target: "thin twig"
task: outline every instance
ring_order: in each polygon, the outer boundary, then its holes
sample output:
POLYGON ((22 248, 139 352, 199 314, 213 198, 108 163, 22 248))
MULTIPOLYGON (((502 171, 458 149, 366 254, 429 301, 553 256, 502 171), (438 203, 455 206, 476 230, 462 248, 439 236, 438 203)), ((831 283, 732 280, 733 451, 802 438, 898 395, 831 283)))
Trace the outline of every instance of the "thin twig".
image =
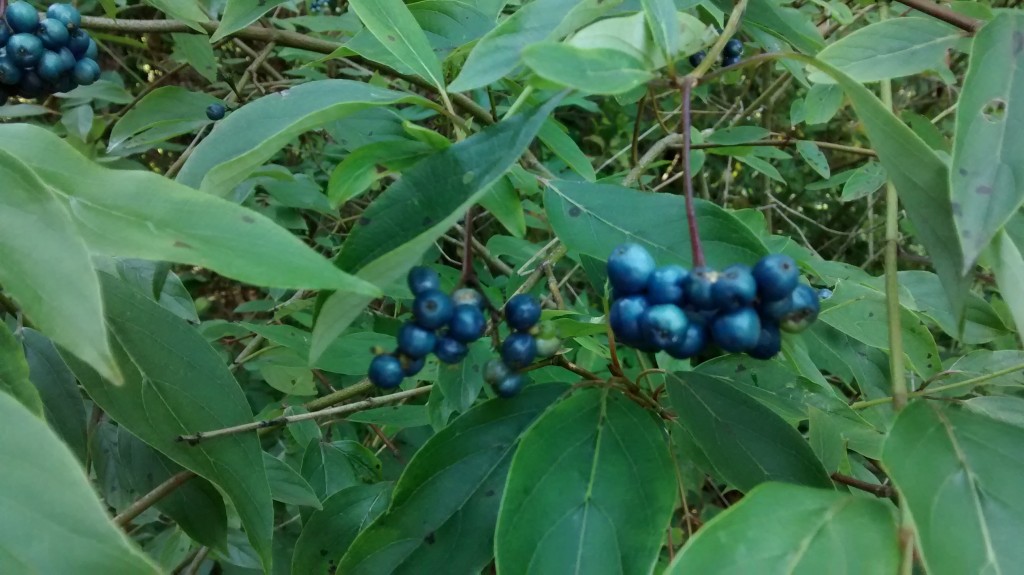
POLYGON ((847 476, 837 472, 831 474, 831 478, 838 483, 850 486, 863 491, 871 493, 881 498, 893 498, 895 494, 893 488, 889 485, 885 485, 875 484, 857 479, 853 477, 847 476))
MULTIPOLYGON (((1024 371, 1024 364, 1019 364, 1014 366, 965 380, 927 389, 923 389, 908 393, 907 397, 911 398, 930 395, 952 390, 981 384, 987 381, 1012 373, 1024 371)), ((850 405, 851 409, 858 410, 876 406, 891 402, 893 397, 885 397, 876 399, 857 402, 850 405)))
POLYGON ((197 475, 193 471, 183 470, 169 478, 139 499, 134 502, 112 519, 114 523, 123 528, 127 527, 134 519, 189 480, 197 475))
POLYGON ((973 34, 979 30, 983 24, 983 22, 953 11, 945 6, 935 3, 930 0, 898 0, 903 4, 921 12, 948 23, 965 31, 973 34))

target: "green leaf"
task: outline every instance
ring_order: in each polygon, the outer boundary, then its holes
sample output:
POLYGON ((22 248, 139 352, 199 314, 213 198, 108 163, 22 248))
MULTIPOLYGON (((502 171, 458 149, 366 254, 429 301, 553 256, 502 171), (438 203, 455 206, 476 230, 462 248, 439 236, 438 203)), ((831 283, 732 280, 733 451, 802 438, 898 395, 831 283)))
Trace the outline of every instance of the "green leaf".
POLYGON ((420 26, 406 5, 402 0, 351 0, 349 5, 366 27, 384 47, 417 75, 428 80, 441 92, 445 92, 445 81, 441 65, 420 26))
POLYGON ((641 0, 647 23, 654 40, 664 54, 666 61, 672 61, 679 50, 680 33, 677 18, 677 9, 672 0, 641 0))
POLYGON ((0 393, 0 419, 3 423, 3 431, 0 435, 0 459, 17 464, 7 465, 0 475, 0 504, 4 511, 0 515, 0 570, 11 573, 112 573, 157 574, 161 571, 147 559, 109 519, 88 478, 73 455, 45 423, 8 395, 0 393), (58 549, 40 542, 60 542, 58 549))
POLYGON ((843 90, 835 85, 823 84, 816 84, 810 88, 805 99, 804 112, 804 120, 807 125, 815 125, 827 123, 837 114, 842 105, 843 99, 843 90))
POLYGON ((388 511, 361 533, 338 564, 337 572, 355 575, 371 573, 475 573, 483 569, 492 558, 494 528, 513 452, 520 434, 567 388, 560 384, 531 385, 512 400, 492 399, 472 409, 428 440, 415 454, 396 484, 388 511))
POLYGON ((522 238, 526 235, 526 224, 523 206, 517 190, 509 177, 505 176, 496 181, 487 192, 480 199, 480 205, 498 220, 513 237, 522 238))
POLYGON ((823 178, 827 179, 831 177, 831 171, 826 157, 816 144, 810 141, 797 141, 796 148, 801 157, 806 161, 809 166, 823 178))
POLYGON ((664 432, 657 419, 617 391, 606 388, 582 389, 548 411, 525 433, 513 459, 497 525, 495 550, 497 568, 502 574, 549 573, 651 573, 676 503, 676 482, 664 432))
POLYGON ((875 161, 870 161, 856 169, 845 183, 842 189, 840 201, 846 202, 860 199, 874 193, 884 185, 888 178, 885 168, 875 161))
MULTIPOLYGON (((825 46, 820 32, 809 16, 787 5, 781 0, 750 0, 743 16, 745 24, 753 25, 787 42, 803 53, 815 53, 825 46)), ((732 9, 732 2, 721 0, 716 0, 716 3, 728 10, 732 9)))
POLYGON ((214 34, 210 39, 210 43, 214 43, 253 23, 272 9, 289 1, 287 0, 260 0, 256 2, 252 0, 228 0, 219 26, 214 34))
MULTIPOLYGON (((691 264, 691 249, 685 229, 686 216, 683 199, 677 195, 647 193, 609 184, 596 184, 562 181, 551 181, 545 195, 545 207, 550 223, 561 241, 573 251, 604 260, 618 244, 634 241, 645 246, 660 263, 691 264)), ((705 253, 710 265, 723 265, 735 263, 753 263, 768 251, 750 229, 728 212, 708 202, 697 200, 695 204, 705 253)))
MULTIPOLYGON (((581 29, 567 40, 568 44, 581 48, 607 48, 628 53, 649 65, 651 70, 663 67, 674 58, 666 59, 665 51, 654 42, 644 13, 639 12, 633 15, 601 19, 581 29)), ((674 12, 678 27, 674 32, 664 25, 667 33, 676 35, 674 54, 690 54, 704 47, 707 26, 693 16, 682 12, 674 12)))
POLYGON ((967 273, 995 235, 1024 204, 1024 189, 1017 183, 1024 180, 1024 137, 1018 128, 1024 118, 1019 102, 1024 101, 1024 73, 1017 74, 1024 61, 1020 43, 1024 30, 1024 14, 1005 13, 998 16, 979 31, 973 42, 970 61, 956 113, 956 132, 950 176, 952 190, 953 214, 963 251, 962 271, 967 273))
POLYGON ((1024 548, 1019 545, 1018 535, 1024 531, 1024 495, 1019 488, 1019 478, 1024 476, 1024 455, 1019 447, 1024 444, 1024 428, 993 419, 954 404, 916 401, 901 412, 885 445, 882 462, 913 518, 921 555, 927 572, 936 575, 972 573, 1013 573, 1024 561, 1024 548))
MULTIPOLYGON (((297 238, 262 215, 225 200, 187 188, 151 172, 107 169, 87 159, 50 131, 26 124, 0 125, 0 148, 23 159, 67 208, 90 250, 113 256, 185 263, 209 268, 228 277, 263 286, 287 288, 343 288, 370 295, 380 293, 375 287, 340 271, 297 238)), ((75 341, 65 341, 71 332, 63 329, 57 343, 73 351, 85 344, 99 345, 105 340, 97 331, 101 326, 99 319, 90 318, 88 330, 75 341)), ((66 296, 71 288, 85 290, 88 283, 53 281, 53 287, 66 296)), ((90 298, 82 294, 76 298, 75 310, 63 312, 69 320, 82 314, 90 298)), ((47 296, 47 310, 58 311, 60 295, 47 296)), ((39 261, 45 248, 36 242, 32 246, 32 259, 39 261)), ((70 258, 73 242, 60 245, 61 258, 70 258)), ((59 228, 56 221, 44 237, 55 242, 59 228)), ((21 275, 38 274, 50 268, 37 266, 21 275)), ((81 254, 79 265, 88 267, 88 256, 81 254)), ((20 237, 34 237, 28 229, 20 237)), ((40 326, 46 327, 44 320, 36 319, 40 326)))
POLYGON ((437 384, 440 388, 447 404, 456 412, 465 413, 474 403, 478 397, 484 385, 484 366, 494 355, 489 342, 482 341, 471 344, 469 353, 463 362, 453 365, 447 365, 443 364, 439 367, 437 384))
POLYGON ((1019 247, 1004 229, 995 236, 990 247, 991 263, 1001 295, 1009 308, 1018 334, 1024 334, 1024 292, 1020 288, 1024 283, 1024 258, 1019 247))
MULTIPOLYGON (((487 192, 492 184, 514 164, 530 144, 544 122, 561 99, 556 97, 537 110, 508 118, 420 162, 405 172, 400 180, 391 186, 370 205, 346 241, 336 264, 344 270, 357 271, 360 278, 381 285, 387 285, 405 274, 463 214, 487 192)), ((372 300, 339 290, 325 301, 314 329, 310 355, 314 364, 334 339, 338 337, 372 300)))
POLYGON ((360 147, 351 153, 335 167, 330 177, 327 194, 332 206, 337 207, 367 191, 374 183, 390 173, 405 170, 432 153, 434 149, 421 142, 409 140, 399 140, 374 143, 360 147))
POLYGON ((263 452, 263 459, 272 498, 276 501, 292 505, 313 507, 317 509, 322 509, 321 501, 308 482, 296 471, 290 465, 267 452, 263 452))
POLYGON ((699 530, 668 569, 666 575, 702 574, 755 575, 814 575, 826 573, 898 573, 900 561, 897 522, 892 506, 876 499, 794 485, 767 483, 754 489, 739 502, 715 517, 699 530))
POLYGON ((415 427, 429 425, 429 417, 426 406, 420 405, 392 405, 358 412, 346 416, 346 421, 391 426, 397 428, 415 427))
POLYGON ((127 149, 150 145, 184 134, 191 133, 212 122, 206 117, 206 109, 209 105, 221 102, 217 98, 175 86, 163 86, 145 96, 114 125, 109 139, 108 152, 115 152, 118 148, 127 149))
POLYGON ((966 400, 963 405, 968 409, 981 415, 1019 427, 1024 428, 1024 398, 1009 396, 980 396, 966 400))
POLYGON ((570 135, 566 133, 565 129, 552 118, 545 122, 538 134, 538 138, 557 156, 578 174, 588 181, 595 181, 596 173, 590 160, 582 151, 570 135))
POLYGON ((968 344, 983 344, 1008 333, 1008 329, 991 305, 982 298, 972 293, 968 294, 965 308, 963 330, 950 309, 938 277, 934 273, 923 271, 902 271, 898 273, 899 285, 909 291, 913 297, 915 309, 934 320, 946 334, 968 344))
POLYGON ((361 110, 377 106, 413 103, 429 106, 429 102, 416 95, 378 88, 366 83, 347 80, 321 80, 298 85, 294 88, 262 97, 234 111, 223 120, 218 122, 214 130, 198 145, 185 163, 177 177, 178 182, 218 196, 227 196, 234 187, 301 133, 318 128, 361 110))
POLYGON ((614 95, 626 92, 649 81, 654 76, 645 69, 642 62, 626 52, 605 48, 579 48, 563 43, 543 42, 531 45, 522 52, 524 63, 538 76, 557 85, 569 87, 590 94, 614 95))
POLYGON ((816 487, 831 487, 832 483, 823 465, 800 434, 772 411, 736 388, 727 380, 696 373, 679 373, 666 376, 670 400, 679 417, 678 422, 688 433, 706 455, 718 474, 741 491, 749 491, 759 484, 768 481, 782 481, 816 487))
POLYGON ((308 443, 302 458, 301 473, 321 502, 341 490, 365 482, 371 482, 380 479, 381 464, 374 454, 361 444, 354 441, 347 440, 335 442, 315 441, 308 443))
POLYGON ((0 392, 9 394, 23 404, 25 408, 35 415, 43 418, 44 408, 39 392, 30 380, 29 367, 21 344, 9 330, 0 321, 0 392))
POLYGON ((770 136, 770 131, 764 128, 756 126, 737 126, 714 131, 706 138, 705 142, 725 146, 730 146, 759 141, 764 139, 770 136))
POLYGON ((758 172, 766 175, 770 178, 781 183, 786 184, 786 180, 782 176, 775 167, 766 160, 755 156, 743 155, 736 155, 735 159, 740 162, 749 166, 758 172))
POLYGON ((47 422, 82 463, 86 460, 86 414, 83 399, 74 376, 68 368, 50 340, 38 332, 29 328, 23 328, 20 333, 23 339, 24 352, 29 368, 29 378, 37 389, 42 401, 47 422))
MULTIPOLYGON (((17 158, 4 151, 4 143, 0 143, 0 181, 4 182, 4 192, 0 198, 0 283, 38 327, 57 342, 117 384, 122 381, 103 327, 103 313, 98 280, 90 262, 90 254, 67 210, 57 193, 17 158)), ((49 162, 58 161, 53 150, 48 150, 38 159, 49 162)), ((30 143, 19 138, 6 143, 25 149, 30 143)), ((0 141, 10 137, 5 126, 0 128, 0 141)))
POLYGON ((149 4, 174 19, 182 22, 199 32, 205 34, 205 29, 199 24, 209 22, 209 18, 200 6, 197 0, 144 0, 149 4))
MULTIPOLYGON (((818 59, 835 67, 855 81, 863 83, 914 75, 941 65, 948 51, 964 33, 938 19, 921 17, 903 17, 873 23, 857 30, 829 45, 817 55, 818 59)), ((831 76, 812 68, 807 78, 814 82, 835 83, 831 76)))
POLYGON ((201 35, 181 33, 171 35, 174 42, 174 49, 170 58, 179 63, 187 63, 201 75, 209 81, 215 83, 218 79, 218 60, 207 37, 201 35))
POLYGON ((245 396, 217 353, 192 327, 142 294, 105 274, 100 274, 107 320, 118 365, 125 378, 124 386, 114 387, 84 364, 65 355, 66 360, 90 396, 113 420, 179 464, 205 478, 222 490, 237 510, 252 546, 257 550, 265 567, 269 570, 273 519, 272 503, 258 439, 254 434, 239 434, 201 442, 193 446, 176 440, 176 436, 252 422, 253 415, 245 396))
POLYGON ((334 571, 338 559, 345 553, 358 534, 384 511, 389 503, 391 483, 377 483, 372 485, 353 486, 336 493, 323 502, 323 509, 312 513, 303 523, 303 529, 295 545, 290 572, 297 574, 325 574, 334 571))

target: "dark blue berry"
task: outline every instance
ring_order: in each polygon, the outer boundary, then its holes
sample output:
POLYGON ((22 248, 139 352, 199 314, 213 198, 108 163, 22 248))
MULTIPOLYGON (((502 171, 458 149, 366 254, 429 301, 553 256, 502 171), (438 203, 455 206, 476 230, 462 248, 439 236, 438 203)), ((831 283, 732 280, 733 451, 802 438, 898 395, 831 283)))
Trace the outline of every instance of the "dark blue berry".
POLYGON ((403 356, 400 360, 403 367, 403 375, 407 377, 412 377, 419 373, 424 367, 426 362, 426 358, 415 359, 403 356))
POLYGON ((57 51, 66 46, 69 39, 69 33, 67 27, 55 19, 47 18, 40 22, 37 34, 46 49, 57 51))
POLYGON ((716 307, 722 310, 729 311, 749 305, 756 299, 757 291, 757 284, 750 270, 747 266, 737 264, 729 267, 721 272, 711 288, 712 299, 716 307))
POLYGON ((717 278, 717 272, 705 267, 697 267, 692 270, 687 279, 685 293, 686 300, 689 305, 699 310, 710 310, 715 309, 715 303, 712 294, 712 287, 717 278))
POLYGON ((392 355, 378 355, 371 362, 369 369, 368 377, 373 384, 384 389, 391 389, 399 386, 404 378, 403 368, 399 359, 392 355))
POLYGON ((6 23, 7 22, 0 17, 0 47, 4 47, 7 43, 13 33, 9 27, 6 23))
POLYGON ((647 299, 652 305, 667 304, 684 305, 685 286, 690 273, 687 270, 677 265, 669 265, 655 268, 647 282, 647 299))
POLYGON ((27 33, 19 33, 12 36, 7 45, 7 54, 13 61, 17 65, 23 68, 30 68, 35 66, 42 57, 44 51, 42 42, 36 35, 27 33))
POLYGON ((655 268, 655 261, 646 249, 637 244, 628 243, 616 247, 608 258, 607 267, 607 274, 613 288, 617 294, 623 296, 642 292, 646 287, 648 281, 655 268))
POLYGON ((452 293, 452 299, 455 305, 473 305, 481 309, 485 309, 487 305, 483 295, 477 290, 470 288, 461 288, 452 293))
POLYGON ((640 319, 649 306, 647 300, 642 296, 628 296, 613 302, 609 312, 609 321, 616 338, 622 343, 630 345, 636 345, 642 342, 643 338, 640 326, 640 319))
POLYGON ((17 1, 7 6, 5 15, 8 24, 15 33, 34 33, 39 23, 38 13, 32 5, 24 1, 17 1))
POLYGON ((67 74, 62 74, 52 86, 52 91, 56 93, 65 93, 69 92, 77 87, 77 85, 71 75, 67 74))
POLYGON ((50 5, 46 12, 47 17, 60 21, 68 28, 78 28, 81 24, 81 16, 78 10, 69 4, 57 3, 50 5))
POLYGON ((517 332, 509 335, 502 344, 501 356, 505 364, 513 369, 519 369, 527 366, 533 362, 537 354, 537 347, 535 338, 531 335, 517 332))
POLYGON ((783 254, 772 254, 762 258, 753 266, 752 274, 757 284, 757 289, 762 301, 775 301, 788 297, 798 284, 799 276, 799 269, 793 258, 783 254))
POLYGON ((745 307, 719 316, 713 323, 711 331, 714 342, 725 351, 734 352, 742 352, 753 348, 759 341, 761 330, 761 322, 755 310, 749 307, 745 307))
POLYGON ((510 368, 500 359, 491 359, 485 364, 484 371, 484 380, 491 385, 496 385, 499 383, 511 374, 510 368))
POLYGON ((723 56, 721 63, 722 67, 728 67, 737 64, 740 60, 740 56, 731 57, 727 56, 723 56))
POLYGON ((722 52, 723 56, 738 58, 743 54, 743 44, 739 39, 733 38, 728 40, 724 46, 722 52))
POLYGON ((81 29, 75 29, 70 33, 67 46, 77 58, 83 58, 89 49, 91 40, 87 32, 81 29))
POLYGON ((21 80, 18 85, 18 94, 25 98, 36 98, 42 96, 46 93, 46 87, 45 83, 34 70, 24 70, 21 80))
POLYGON ((778 325, 772 322, 766 321, 762 321, 761 329, 758 341, 755 346, 748 350, 747 354, 754 358, 766 360, 771 358, 778 354, 781 350, 781 334, 778 325))
POLYGON ((526 376, 522 374, 514 373, 507 376, 496 384, 493 388, 496 393, 499 397, 507 399, 516 395, 525 387, 527 380, 526 376))
POLYGON ((541 307, 539 301, 533 296, 526 294, 519 294, 512 297, 506 304, 504 310, 506 321, 511 329, 519 331, 526 331, 532 328, 539 321, 541 314, 541 307))
POLYGON ((707 329, 703 324, 691 321, 687 327, 683 337, 671 346, 666 347, 665 351, 670 355, 678 359, 685 359, 690 358, 698 354, 706 347, 707 339, 707 329))
POLYGON ((444 336, 438 338, 434 348, 434 353, 442 363, 451 364, 456 364, 462 361, 468 353, 468 347, 463 343, 451 337, 444 336))
POLYGON ((5 55, 6 56, 0 56, 0 84, 10 86, 16 85, 21 81, 22 75, 22 68, 16 65, 10 57, 5 55))
POLYGON ((780 320, 779 325, 782 330, 791 333, 798 333, 807 329, 817 318, 820 308, 819 296, 818 291, 802 283, 795 288, 788 299, 789 307, 780 320))
POLYGON ((432 290, 419 293, 416 297, 413 306, 413 315, 418 325, 426 329, 432 330, 439 329, 450 321, 453 315, 454 307, 452 300, 448 295, 438 290, 432 290))
POLYGON ((434 290, 440 289, 440 279, 438 274, 433 270, 424 266, 415 266, 408 272, 407 283, 413 295, 418 295, 424 292, 434 290))
POLYGON ((60 49, 59 53, 61 57, 62 65, 65 72, 71 72, 74 68, 75 64, 77 60, 67 47, 65 47, 60 49))
POLYGON ((688 325, 688 320, 680 308, 672 304, 662 304, 649 307, 640 319, 640 325, 643 338, 652 348, 665 349, 675 344, 683 338, 688 325))
POLYGON ((59 53, 51 51, 45 51, 36 68, 36 71, 43 80, 50 82, 54 82, 65 72, 63 59, 59 53))
POLYGON ((699 66, 703 61, 706 57, 706 51, 702 50, 689 56, 688 60, 691 66, 695 68, 699 66))
POLYGON ((414 359, 422 358, 434 350, 436 340, 436 336, 432 331, 423 328, 411 322, 406 322, 400 329, 398 335, 398 349, 404 354, 414 359))
POLYGON ((99 79, 101 71, 99 65, 93 60, 84 58, 76 62, 73 72, 73 77, 76 83, 83 86, 87 86, 93 84, 99 79))
POLYGON ((461 304, 455 306, 452 316, 448 324, 448 336, 460 342, 469 343, 477 340, 483 336, 486 326, 486 319, 480 308, 474 305, 461 304))
POLYGON ((210 121, 218 121, 224 118, 226 111, 226 107, 222 104, 216 103, 208 106, 206 110, 206 115, 210 121))

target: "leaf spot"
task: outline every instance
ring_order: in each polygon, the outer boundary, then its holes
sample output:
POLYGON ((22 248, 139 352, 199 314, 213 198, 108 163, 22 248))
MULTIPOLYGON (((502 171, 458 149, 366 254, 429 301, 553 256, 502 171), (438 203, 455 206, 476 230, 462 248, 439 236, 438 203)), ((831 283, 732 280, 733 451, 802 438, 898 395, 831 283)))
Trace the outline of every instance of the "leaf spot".
POLYGON ((359 224, 365 226, 369 225, 371 223, 371 219, 367 217, 363 216, 358 221, 359 224))
POLYGON ((1014 56, 1019 56, 1024 49, 1024 33, 1018 30, 1013 33, 1013 46, 1012 51, 1014 56))
POLYGON ((982 113, 986 120, 993 123, 997 123, 1001 122, 1005 119, 1006 103, 1002 98, 994 98, 988 102, 982 110, 982 113))
POLYGON ((582 210, 577 206, 572 206, 568 211, 568 215, 573 218, 575 218, 581 215, 582 214, 582 210))
POLYGON ((993 190, 991 186, 984 185, 980 186, 975 190, 978 195, 983 195, 987 196, 992 194, 993 190))
POLYGON ((462 179, 462 183, 466 185, 470 184, 475 178, 475 172, 469 171, 464 174, 462 179))
POLYGON ((250 224, 255 223, 255 219, 251 216, 246 214, 243 214, 241 218, 243 222, 248 223, 250 224))
POLYGON ((179 240, 175 240, 173 244, 173 247, 186 249, 191 249, 192 247, 191 245, 185 242, 179 240))

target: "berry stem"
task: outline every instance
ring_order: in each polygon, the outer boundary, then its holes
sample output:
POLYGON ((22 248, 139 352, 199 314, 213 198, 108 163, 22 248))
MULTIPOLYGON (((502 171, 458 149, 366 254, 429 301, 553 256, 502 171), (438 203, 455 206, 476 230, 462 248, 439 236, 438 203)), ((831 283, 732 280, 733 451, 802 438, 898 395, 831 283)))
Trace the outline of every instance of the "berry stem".
POLYGON ((472 265, 473 243, 473 226, 475 214, 475 206, 470 206, 464 219, 464 238, 461 274, 458 284, 460 287, 464 285, 475 285, 476 281, 475 270, 472 265))
POLYGON ((686 213, 694 267, 702 267, 706 265, 703 248, 699 234, 698 224, 695 212, 693 194, 693 186, 691 170, 691 103, 692 89, 697 79, 687 76, 681 80, 682 112, 682 121, 681 128, 683 141, 682 162, 684 175, 683 180, 686 213))

